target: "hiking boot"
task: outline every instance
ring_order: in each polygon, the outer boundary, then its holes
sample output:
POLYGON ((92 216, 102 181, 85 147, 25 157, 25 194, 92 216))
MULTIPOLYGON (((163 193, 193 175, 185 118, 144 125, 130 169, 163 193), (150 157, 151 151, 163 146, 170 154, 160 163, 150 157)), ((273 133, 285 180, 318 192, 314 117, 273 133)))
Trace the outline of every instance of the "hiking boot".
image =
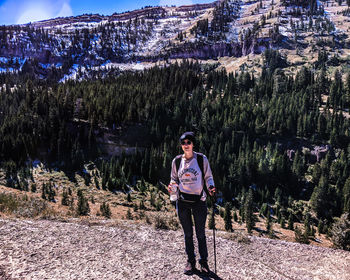
POLYGON ((206 275, 205 276, 209 275, 210 271, 208 265, 208 263, 206 262, 202 262, 204 263, 200 263, 201 269, 201 270, 202 275, 206 275))
POLYGON ((195 272, 196 268, 196 263, 194 262, 187 261, 186 265, 184 269, 184 274, 189 275, 193 274, 195 272))

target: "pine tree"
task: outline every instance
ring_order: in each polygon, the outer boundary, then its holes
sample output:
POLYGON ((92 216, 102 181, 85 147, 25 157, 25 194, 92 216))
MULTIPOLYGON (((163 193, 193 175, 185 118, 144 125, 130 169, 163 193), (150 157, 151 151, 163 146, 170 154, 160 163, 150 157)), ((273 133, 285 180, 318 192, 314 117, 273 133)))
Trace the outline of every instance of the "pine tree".
POLYGON ((130 208, 129 208, 126 215, 126 219, 131 220, 133 219, 133 216, 131 212, 130 208))
POLYGON ((100 211, 102 215, 103 216, 107 218, 107 219, 111 218, 111 211, 108 203, 104 202, 100 205, 100 211))
POLYGON ((79 215, 83 215, 81 216, 88 215, 90 213, 90 209, 88 201, 84 195, 82 191, 83 190, 78 190, 77 196, 78 196, 77 213, 79 215))
POLYGON ((294 230, 294 225, 293 214, 291 213, 289 214, 288 223, 288 229, 290 230, 294 230))
POLYGON ((142 199, 139 204, 139 209, 142 210, 146 210, 146 208, 144 204, 144 202, 142 199))
POLYGON ((97 178, 95 175, 94 180, 94 182, 97 189, 100 189, 99 183, 97 178))
POLYGON ((283 215, 281 218, 281 220, 280 224, 282 229, 286 228, 285 227, 285 219, 283 215))
POLYGON ((50 181, 47 185, 47 193, 48 197, 47 197, 49 201, 54 202, 55 202, 55 197, 56 193, 53 188, 53 186, 51 182, 50 181))
POLYGON ((310 201, 312 209, 316 212, 317 216, 319 217, 323 216, 328 209, 326 209, 328 189, 328 182, 327 178, 322 175, 322 176, 319 182, 318 186, 316 186, 311 196, 310 201))
POLYGON ((245 201, 244 208, 244 213, 246 224, 246 228, 247 226, 248 233, 251 233, 253 228, 255 225, 255 219, 253 211, 253 193, 251 188, 250 188, 247 196, 245 201))
POLYGON ((315 237, 315 230, 314 226, 311 226, 310 235, 310 236, 315 237))
POLYGON ((156 211, 161 211, 163 205, 161 200, 159 199, 158 198, 155 204, 156 211))
POLYGON ((319 220, 317 228, 317 231, 319 235, 323 233, 324 233, 324 225, 322 220, 319 220))
POLYGON ((74 197, 72 196, 69 202, 69 209, 72 213, 74 210, 74 197))
POLYGON ((37 187, 35 183, 34 183, 32 184, 31 185, 31 192, 35 193, 37 191, 37 187))
POLYGON ((150 195, 150 202, 151 206, 155 207, 155 196, 154 192, 151 192, 150 195))
POLYGON ((224 221, 225 223, 225 230, 231 232, 233 231, 232 226, 232 220, 231 209, 231 205, 228 201, 225 205, 224 221))
POLYGON ((46 185, 44 182, 42 186, 42 191, 41 198, 45 200, 47 199, 46 192, 47 192, 46 189, 46 185))
POLYGON ((304 227, 305 235, 308 236, 311 234, 310 219, 310 215, 311 214, 307 213, 304 221, 304 227))
POLYGON ((67 206, 69 205, 69 198, 68 193, 66 189, 64 189, 62 195, 62 197, 61 204, 67 206))
MULTIPOLYGON (((343 188, 343 205, 343 211, 346 212, 350 213, 350 176, 346 181, 343 188)), ((350 153, 349 154, 350 156, 350 153)))
POLYGON ((236 210, 234 210, 233 218, 235 222, 238 222, 238 216, 236 210))
POLYGON ((266 230, 269 236, 273 236, 273 231, 272 218, 270 213, 268 213, 266 221, 266 230))

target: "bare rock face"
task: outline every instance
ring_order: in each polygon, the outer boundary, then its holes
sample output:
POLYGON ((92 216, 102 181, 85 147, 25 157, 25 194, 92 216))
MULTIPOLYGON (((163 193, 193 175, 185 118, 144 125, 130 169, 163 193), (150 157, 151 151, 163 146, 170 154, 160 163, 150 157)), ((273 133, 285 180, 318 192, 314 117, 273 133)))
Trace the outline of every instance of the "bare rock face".
POLYGON ((232 44, 221 42, 222 43, 208 44, 198 44, 200 43, 192 44, 185 44, 180 47, 175 48, 171 50, 170 58, 188 58, 203 59, 207 59, 215 57, 222 57, 227 56, 240 57, 242 54, 242 49, 239 43, 232 43, 232 44))
MULTIPOLYGON (((0 220, 0 279, 135 279, 204 279, 198 275, 186 276, 182 273, 186 258, 182 230, 174 231, 155 230, 151 227, 124 222, 103 222, 93 223, 71 222, 67 223, 55 221, 39 220, 32 221, 26 220, 0 220)), ((249 237, 248 242, 239 242, 227 239, 228 233, 217 232, 216 238, 217 260, 217 276, 210 279, 326 279, 343 280, 350 279, 350 252, 254 237, 249 237)), ((214 269, 213 246, 213 240, 211 231, 207 231, 207 239, 209 254, 209 266, 214 269)))
POLYGON ((326 146, 316 146, 312 152, 311 150, 311 154, 315 156, 316 156, 316 161, 319 162, 323 159, 324 159, 328 151, 329 153, 330 149, 330 146, 328 145, 324 145, 326 146))
POLYGON ((185 5, 177 7, 176 10, 178 12, 188 12, 195 11, 212 8, 216 6, 216 5, 220 3, 220 1, 214 1, 216 2, 201 4, 189 5, 185 5))
POLYGON ((294 151, 296 150, 287 150, 287 155, 290 161, 291 160, 292 161, 294 157, 296 152, 294 151))

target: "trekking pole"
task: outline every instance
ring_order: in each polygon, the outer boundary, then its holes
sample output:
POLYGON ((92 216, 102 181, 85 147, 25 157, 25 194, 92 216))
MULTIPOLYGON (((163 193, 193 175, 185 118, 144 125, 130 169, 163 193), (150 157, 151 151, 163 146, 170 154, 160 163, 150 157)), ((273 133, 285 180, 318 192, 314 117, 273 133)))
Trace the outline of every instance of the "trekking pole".
POLYGON ((214 249, 214 260, 215 274, 217 273, 216 258, 216 248, 215 231, 216 227, 215 222, 215 211, 216 203, 215 205, 216 201, 216 195, 215 195, 213 196, 212 197, 212 203, 213 207, 212 212, 213 228, 213 233, 214 249))
POLYGON ((214 248, 214 258, 215 270, 215 274, 217 273, 216 260, 216 248, 215 233, 215 226, 216 228, 215 223, 215 202, 214 200, 213 210, 213 214, 212 212, 213 218, 212 216, 213 220, 213 224, 214 224, 213 228, 213 232, 214 248))

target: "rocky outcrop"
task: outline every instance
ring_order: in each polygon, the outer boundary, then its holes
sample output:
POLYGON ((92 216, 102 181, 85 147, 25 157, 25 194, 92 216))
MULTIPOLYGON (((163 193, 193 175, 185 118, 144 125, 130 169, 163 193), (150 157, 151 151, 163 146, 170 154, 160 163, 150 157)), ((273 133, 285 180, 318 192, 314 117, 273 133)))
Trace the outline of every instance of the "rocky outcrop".
POLYGON ((206 9, 213 8, 221 2, 221 0, 210 3, 204 4, 186 5, 181 6, 176 8, 176 11, 179 12, 184 12, 197 11, 206 9))
POLYGON ((331 150, 331 147, 328 145, 324 145, 326 146, 315 146, 313 150, 311 152, 312 159, 311 159, 310 163, 320 162, 321 160, 325 158, 327 153, 331 150))
MULTIPOLYGON (((319 163, 323 159, 326 157, 327 153, 331 153, 332 158, 334 156, 334 152, 330 145, 323 145, 319 146, 314 146, 308 147, 304 146, 300 146, 300 150, 301 148, 305 157, 307 162, 311 164, 319 163)), ((293 160, 296 153, 296 149, 288 149, 287 151, 287 155, 289 159, 289 160, 293 160)))
POLYGON ((97 14, 86 14, 78 16, 72 17, 63 17, 47 20, 31 23, 30 25, 36 28, 48 27, 52 27, 65 24, 84 23, 96 22, 100 22, 105 20, 110 21, 120 21, 143 17, 150 18, 159 17, 167 11, 162 7, 147 7, 149 8, 140 9, 128 12, 122 13, 115 13, 110 16, 105 16, 97 14))
POLYGON ((263 38, 258 40, 246 41, 242 44, 237 42, 238 43, 232 43, 220 42, 214 43, 204 42, 200 41, 192 43, 187 43, 174 47, 169 50, 169 58, 187 58, 206 59, 210 59, 214 58, 227 56, 234 57, 238 57, 245 56, 251 54, 258 54, 263 53, 265 49, 269 48, 270 40, 267 38, 263 38))
POLYGON ((84 15, 73 17, 61 17, 48 20, 40 21, 32 23, 28 25, 38 28, 51 27, 66 24, 71 24, 83 22, 85 23, 96 22, 101 22, 101 21, 106 19, 106 17, 98 14, 84 14, 84 15))
POLYGON ((240 44, 229 44, 224 42, 212 44, 203 43, 197 42, 199 43, 187 43, 180 46, 174 48, 169 51, 169 58, 188 58, 205 59, 221 57, 225 56, 229 56, 238 57, 242 55, 242 50, 240 44))
POLYGON ((165 15, 166 11, 165 8, 161 7, 150 7, 148 8, 141 9, 137 10, 133 10, 135 11, 119 14, 113 14, 112 16, 108 17, 108 21, 115 21, 126 20, 143 17, 150 18, 157 18, 165 15))

